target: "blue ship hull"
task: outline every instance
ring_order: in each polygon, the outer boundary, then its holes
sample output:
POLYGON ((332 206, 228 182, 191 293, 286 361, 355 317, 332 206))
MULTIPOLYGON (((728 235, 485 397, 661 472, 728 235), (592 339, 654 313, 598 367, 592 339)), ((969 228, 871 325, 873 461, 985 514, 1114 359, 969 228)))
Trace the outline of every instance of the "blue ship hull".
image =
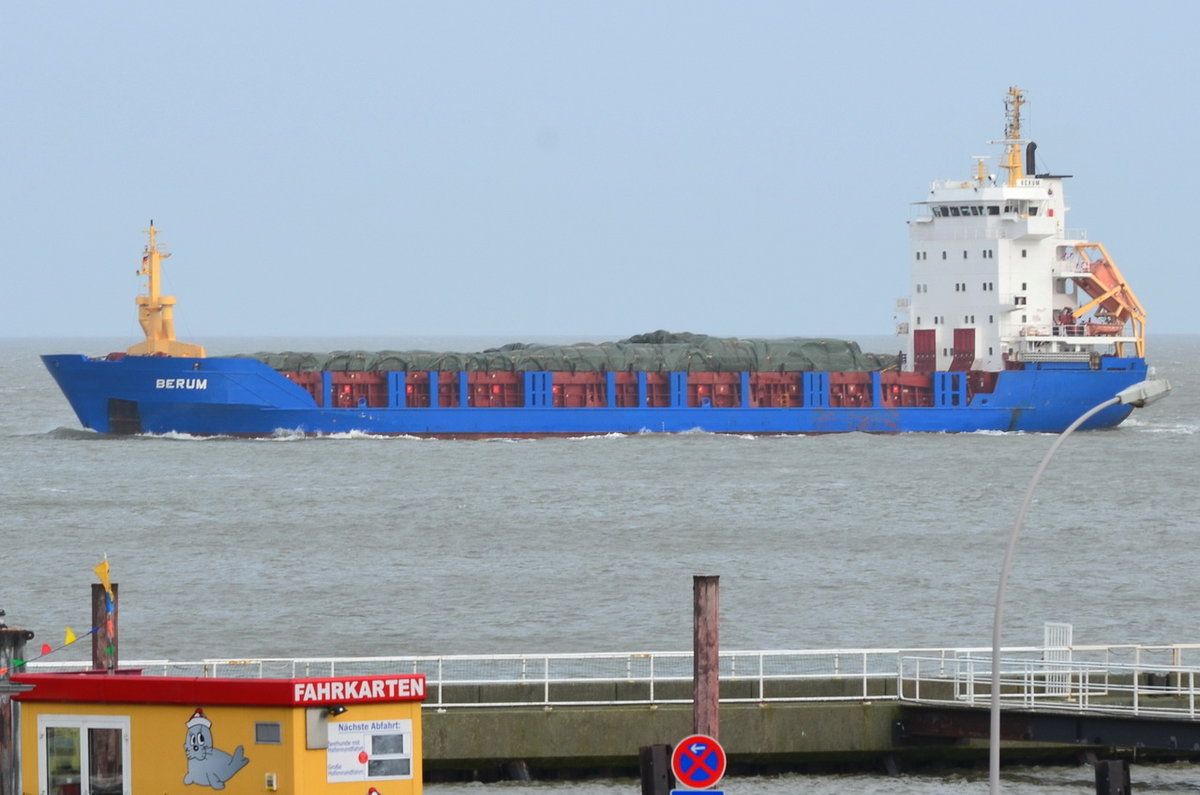
MULTIPOLYGON (((935 374, 932 407, 882 407, 878 374, 874 374, 874 406, 830 407, 823 404, 821 373, 796 373, 805 383, 805 406, 716 408, 689 405, 572 408, 539 405, 533 395, 522 408, 469 407, 465 387, 458 406, 405 407, 403 390, 396 390, 388 406, 337 408, 319 405, 309 392, 258 360, 242 358, 182 358, 155 356, 92 359, 74 353, 41 357, 85 427, 101 433, 180 433, 196 435, 266 436, 281 432, 329 434, 357 431, 371 434, 471 438, 699 431, 746 434, 777 434, 1017 431, 1060 432, 1084 412, 1147 377, 1147 366, 1142 358, 1102 357, 1095 368, 1086 363, 1033 363, 998 374, 993 392, 968 394, 962 373, 935 374)), ((1118 404, 1094 416, 1083 428, 1114 427, 1128 416, 1132 407, 1118 404)))

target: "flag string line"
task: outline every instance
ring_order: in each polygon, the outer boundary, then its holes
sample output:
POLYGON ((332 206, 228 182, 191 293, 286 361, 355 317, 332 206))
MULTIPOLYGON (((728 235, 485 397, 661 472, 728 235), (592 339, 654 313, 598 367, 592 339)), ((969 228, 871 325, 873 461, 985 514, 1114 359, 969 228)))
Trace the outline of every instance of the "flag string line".
MULTIPOLYGON (((92 569, 100 580, 105 592, 105 607, 106 619, 105 626, 110 634, 110 645, 105 649, 105 653, 112 654, 113 650, 111 639, 113 632, 113 616, 115 612, 114 595, 112 588, 110 567, 107 552, 102 562, 92 569)), ((81 636, 75 636, 70 627, 66 627, 66 637, 71 638, 58 647, 51 647, 47 644, 43 644, 39 655, 27 660, 12 658, 8 666, 0 667, 0 677, 7 676, 11 668, 22 666, 27 663, 36 661, 76 643, 80 638, 96 634, 102 627, 95 626, 81 636)))
POLYGON ((98 627, 93 627, 81 635, 76 636, 75 638, 56 647, 50 647, 48 651, 44 648, 49 644, 43 644, 43 650, 37 656, 27 659, 18 659, 14 658, 10 660, 9 667, 0 667, 0 676, 8 675, 10 667, 18 667, 41 659, 51 654, 66 648, 76 643, 80 640, 95 634, 102 628, 98 627))

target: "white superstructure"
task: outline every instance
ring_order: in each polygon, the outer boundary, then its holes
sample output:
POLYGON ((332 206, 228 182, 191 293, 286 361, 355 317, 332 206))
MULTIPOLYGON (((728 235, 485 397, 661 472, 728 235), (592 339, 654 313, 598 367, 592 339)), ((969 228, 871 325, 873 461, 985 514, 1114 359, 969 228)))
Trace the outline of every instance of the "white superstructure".
MULTIPOLYGON (((1103 247, 1066 228, 1065 175, 1028 174, 1021 153, 1027 142, 1020 138, 1020 110, 1025 94, 1011 87, 1006 100, 1005 159, 1001 180, 988 173, 981 157, 973 179, 935 181, 910 224, 912 276, 912 297, 900 307, 908 312, 908 321, 899 324, 898 333, 907 338, 907 370, 966 370, 1000 371, 1021 362, 1063 360, 1098 361, 1099 355, 1142 355, 1145 314, 1103 247)), ((1027 144, 1028 172, 1034 172, 1033 144, 1027 144)))

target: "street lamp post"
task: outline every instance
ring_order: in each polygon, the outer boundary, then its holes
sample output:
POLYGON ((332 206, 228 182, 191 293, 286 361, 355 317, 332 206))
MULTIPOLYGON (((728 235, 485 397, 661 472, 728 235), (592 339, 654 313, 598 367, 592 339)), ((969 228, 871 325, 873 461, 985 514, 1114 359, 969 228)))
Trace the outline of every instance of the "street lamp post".
POLYGON ((1166 379, 1153 379, 1140 382, 1123 390, 1112 398, 1090 409, 1080 416, 1057 437, 1045 455, 1031 480, 1011 530, 1001 570, 995 605, 992 638, 989 751, 989 770, 990 792, 994 795, 1000 791, 999 771, 1000 767, 1000 654, 1004 599, 1017 541, 1034 492, 1049 463, 1063 442, 1072 432, 1097 413, 1112 406, 1120 404, 1143 407, 1166 395, 1172 389, 1166 379))

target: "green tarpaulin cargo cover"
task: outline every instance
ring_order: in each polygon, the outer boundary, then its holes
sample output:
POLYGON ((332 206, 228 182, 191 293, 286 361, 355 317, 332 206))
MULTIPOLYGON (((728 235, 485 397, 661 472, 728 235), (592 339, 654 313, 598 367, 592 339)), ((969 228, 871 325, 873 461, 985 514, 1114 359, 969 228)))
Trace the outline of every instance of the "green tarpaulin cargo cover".
POLYGON ((658 331, 613 342, 554 345, 515 343, 474 353, 419 351, 337 351, 326 354, 295 352, 249 354, 279 371, 557 371, 578 372, 631 371, 723 372, 874 371, 896 367, 897 355, 863 353, 856 342, 818 338, 751 339, 723 338, 697 334, 658 331))

